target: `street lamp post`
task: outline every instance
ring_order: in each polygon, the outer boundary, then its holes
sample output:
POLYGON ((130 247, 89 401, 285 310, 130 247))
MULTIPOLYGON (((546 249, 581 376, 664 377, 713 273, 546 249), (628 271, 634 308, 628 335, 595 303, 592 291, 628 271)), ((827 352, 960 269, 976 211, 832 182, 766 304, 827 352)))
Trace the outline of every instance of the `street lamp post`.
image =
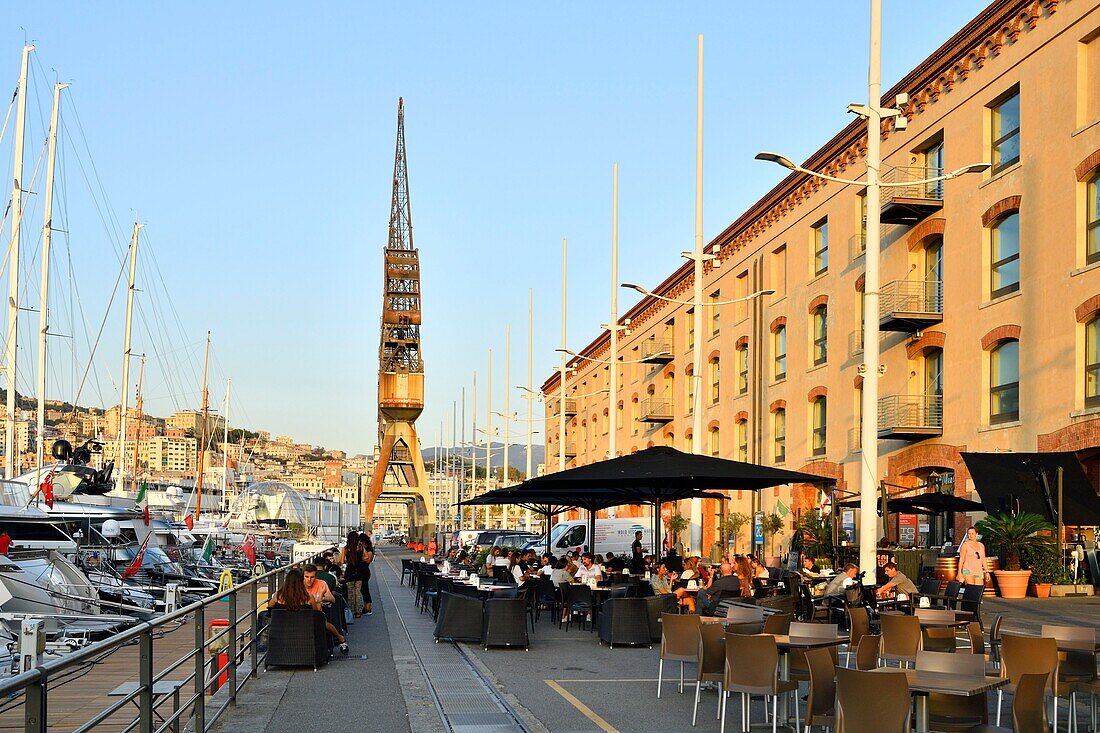
MULTIPOLYGON (((847 109, 867 119, 867 151, 865 179, 861 181, 838 178, 807 169, 776 153, 761 152, 755 158, 777 163, 788 169, 822 179, 865 188, 867 209, 863 333, 864 362, 860 369, 864 379, 862 392, 860 500, 859 564, 864 569, 875 567, 875 547, 878 535, 877 510, 878 488, 878 437, 877 433, 878 379, 880 375, 879 314, 881 191, 883 187, 911 186, 947 180, 966 174, 983 172, 990 167, 988 163, 971 164, 945 174, 918 181, 884 182, 880 179, 881 157, 881 123, 883 118, 896 118, 895 127, 900 130, 905 128, 907 120, 899 109, 890 109, 881 107, 881 14, 882 0, 870 0, 870 32, 868 86, 868 101, 866 105, 852 104, 847 109)), ((907 95, 901 94, 896 101, 897 106, 907 103, 907 95)))
MULTIPOLYGON (((693 396, 693 453, 701 455, 703 421, 702 408, 702 362, 701 325, 704 268, 703 251, 703 35, 699 33, 697 55, 697 94, 696 163, 695 177, 696 193, 694 247, 693 251, 694 277, 694 311, 692 315, 696 337, 693 346, 693 373, 691 378, 694 383, 693 396)), ((696 553, 702 555, 702 499, 694 496, 691 500, 690 534, 692 547, 696 553)))

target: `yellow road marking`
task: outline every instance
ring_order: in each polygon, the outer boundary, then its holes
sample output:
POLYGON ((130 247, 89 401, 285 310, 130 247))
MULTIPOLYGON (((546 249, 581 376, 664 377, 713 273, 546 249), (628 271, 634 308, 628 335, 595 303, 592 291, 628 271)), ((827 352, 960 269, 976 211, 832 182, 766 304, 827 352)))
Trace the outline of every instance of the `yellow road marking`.
POLYGON ((588 707, 577 698, 562 687, 555 680, 544 680, 544 682, 575 707, 586 717, 606 733, 620 733, 617 729, 612 726, 600 716, 588 707))

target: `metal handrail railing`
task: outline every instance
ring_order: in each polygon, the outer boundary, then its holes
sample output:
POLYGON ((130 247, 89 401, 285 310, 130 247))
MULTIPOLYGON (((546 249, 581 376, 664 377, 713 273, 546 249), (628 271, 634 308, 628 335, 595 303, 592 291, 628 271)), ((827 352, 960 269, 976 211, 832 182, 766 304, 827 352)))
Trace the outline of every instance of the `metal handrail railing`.
POLYGON ((0 681, 0 697, 10 698, 23 693, 24 729, 27 733, 45 733, 49 722, 47 695, 50 680, 73 668, 90 663, 136 641, 139 645, 138 670, 139 684, 132 693, 121 696, 73 731, 79 733, 92 730, 109 719, 128 704, 138 703, 138 715, 123 731, 138 730, 142 733, 159 733, 168 729, 179 730, 182 716, 189 711, 194 721, 194 731, 207 731, 250 679, 257 677, 262 656, 259 649, 259 617, 258 588, 265 583, 270 603, 286 571, 305 562, 299 561, 265 573, 227 591, 218 593, 152 620, 139 622, 131 628, 59 658, 46 661, 32 669, 0 681), (195 644, 187 653, 158 672, 153 671, 153 651, 155 635, 169 625, 191 617, 194 626, 195 644), (194 668, 173 693, 154 701, 153 685, 190 661, 194 662, 194 668), (228 615, 233 624, 207 638, 205 627, 206 608, 228 599, 228 615), (207 690, 223 674, 227 676, 228 700, 207 719, 207 690), (224 637, 229 637, 224 651, 228 661, 224 667, 215 667, 209 678, 206 650, 224 637), (175 710, 154 729, 154 712, 170 698, 175 710), (248 592, 250 604, 246 613, 238 614, 238 600, 242 592, 248 592), (238 667, 244 664, 247 655, 251 667, 239 685, 237 679, 238 667), (181 700, 179 693, 190 684, 193 694, 181 700), (246 628, 237 633, 243 623, 246 628))
POLYGON ((671 343, 668 339, 659 339, 654 337, 642 340, 640 347, 640 359, 644 361, 648 359, 666 359, 671 360, 673 357, 671 343))
POLYGON ((941 281, 896 280, 888 283, 881 287, 879 309, 880 319, 895 313, 918 313, 943 314, 943 285, 941 281))
POLYGON ((929 182, 927 179, 944 175, 944 170, 934 167, 912 166, 901 166, 886 169, 881 176, 881 181, 892 185, 884 187, 882 193, 882 205, 899 198, 942 201, 944 197, 944 184, 942 180, 929 182))
POLYGON ((641 401, 640 410, 642 419, 655 418, 673 418, 673 411, 672 400, 659 398, 648 398, 641 401))
POLYGON ((907 395, 909 394, 887 396, 880 398, 878 406, 878 429, 882 431, 908 428, 914 429, 943 428, 943 399, 941 395, 929 394, 907 395))

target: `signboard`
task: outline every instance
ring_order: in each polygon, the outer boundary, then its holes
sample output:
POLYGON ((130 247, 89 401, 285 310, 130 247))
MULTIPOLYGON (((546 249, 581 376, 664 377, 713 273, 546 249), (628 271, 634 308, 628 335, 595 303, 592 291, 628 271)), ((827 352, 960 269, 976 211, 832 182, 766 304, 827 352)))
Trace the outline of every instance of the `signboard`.
POLYGON ((764 544, 763 522, 764 512, 756 512, 754 516, 754 528, 753 532, 754 540, 754 544, 760 546, 764 544))
POLYGON ((898 544, 904 546, 913 546, 917 544, 917 516, 914 514, 898 514, 898 544))
POLYGON ((849 543, 855 542, 855 530, 854 509, 844 509, 842 512, 842 520, 841 525, 842 529, 842 533, 849 543))

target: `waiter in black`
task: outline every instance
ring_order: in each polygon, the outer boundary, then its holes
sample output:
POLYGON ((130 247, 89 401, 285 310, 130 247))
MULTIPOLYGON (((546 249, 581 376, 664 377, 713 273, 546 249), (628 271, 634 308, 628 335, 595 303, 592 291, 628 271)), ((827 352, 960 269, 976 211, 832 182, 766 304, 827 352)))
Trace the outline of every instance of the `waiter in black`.
POLYGON ((643 532, 636 531, 634 540, 631 546, 632 558, 631 556, 630 569, 632 574, 641 574, 645 572, 644 549, 641 541, 643 532))

